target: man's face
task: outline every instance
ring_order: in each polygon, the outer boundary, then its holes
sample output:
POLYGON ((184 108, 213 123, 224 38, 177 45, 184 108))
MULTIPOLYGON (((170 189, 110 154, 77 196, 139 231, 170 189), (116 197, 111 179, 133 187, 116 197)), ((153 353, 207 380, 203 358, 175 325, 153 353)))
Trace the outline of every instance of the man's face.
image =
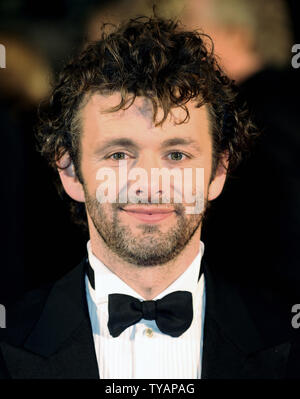
MULTIPOLYGON (((81 148, 81 172, 91 238, 95 233, 116 254, 122 259, 130 263, 143 266, 163 264, 171 260, 181 252, 195 234, 199 236, 202 217, 204 212, 191 214, 186 213, 187 203, 183 195, 181 204, 174 201, 176 192, 180 191, 178 181, 170 179, 170 203, 152 203, 151 192, 156 194, 161 199, 163 197, 165 188, 160 180, 159 184, 151 182, 151 170, 155 168, 169 170, 177 167, 183 174, 185 167, 192 170, 193 181, 182 180, 182 184, 190 184, 194 195, 196 190, 195 179, 197 168, 204 168, 203 195, 206 204, 212 164, 212 143, 206 106, 197 109, 191 100, 187 105, 191 116, 187 123, 175 124, 174 121, 182 121, 186 114, 181 108, 173 109, 173 117, 166 120, 163 125, 155 127, 152 121, 152 105, 146 98, 138 97, 132 106, 125 110, 109 113, 104 112, 107 108, 118 104, 120 100, 119 93, 106 97, 99 94, 94 94, 83 109, 80 116, 82 123, 81 148), (138 190, 133 190, 137 198, 143 199, 144 203, 136 203, 129 200, 127 203, 120 202, 119 196, 124 187, 120 182, 119 160, 126 161, 127 174, 134 168, 142 168, 150 179, 142 182, 138 190), (115 172, 117 199, 116 203, 101 203, 97 190, 101 181, 97 180, 98 172, 104 168, 109 168, 115 172)), ((126 179, 127 191, 132 188, 135 181, 126 179)), ((158 114, 159 120, 162 114, 161 109, 158 114)))

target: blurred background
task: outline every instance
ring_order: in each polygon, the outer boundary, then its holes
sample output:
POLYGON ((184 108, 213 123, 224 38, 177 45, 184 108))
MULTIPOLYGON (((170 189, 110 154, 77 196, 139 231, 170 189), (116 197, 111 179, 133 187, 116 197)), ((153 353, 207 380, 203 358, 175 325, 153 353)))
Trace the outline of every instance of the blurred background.
POLYGON ((0 43, 6 47, 6 69, 0 69, 1 184, 2 220, 0 275, 0 304, 17 299, 25 291, 58 278, 79 263, 85 254, 87 237, 71 222, 67 205, 57 194, 53 182, 53 173, 35 150, 34 131, 38 104, 48 95, 53 81, 64 63, 88 41, 97 40, 102 22, 117 23, 121 20, 138 15, 151 15, 154 2, 158 15, 180 19, 189 29, 201 29, 212 37, 219 60, 228 74, 240 88, 240 101, 247 101, 252 115, 263 134, 252 154, 228 181, 224 192, 213 204, 202 238, 205 243, 205 255, 211 265, 235 279, 243 279, 251 289, 262 290, 266 297, 276 296, 294 302, 300 290, 300 260, 298 247, 300 243, 300 175, 299 161, 300 147, 299 87, 300 69, 291 68, 292 45, 300 42, 300 9, 298 0, 121 0, 55 0, 42 2, 35 0, 0 0, 0 43))

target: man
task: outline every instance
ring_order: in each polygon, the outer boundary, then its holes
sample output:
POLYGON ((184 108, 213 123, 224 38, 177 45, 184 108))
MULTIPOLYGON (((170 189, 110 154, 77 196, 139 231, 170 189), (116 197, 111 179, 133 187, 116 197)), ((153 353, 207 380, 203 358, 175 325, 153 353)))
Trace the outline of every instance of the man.
POLYGON ((43 114, 38 136, 42 152, 58 171, 63 188, 72 200, 72 211, 80 223, 87 223, 90 236, 87 259, 58 281, 30 293, 19 303, 7 310, 7 327, 1 347, 1 371, 3 378, 285 378, 293 367, 296 352, 292 350, 290 310, 282 309, 276 301, 258 296, 255 287, 226 275, 226 264, 222 272, 215 273, 213 265, 206 265, 203 259, 204 245, 200 240, 203 218, 209 203, 221 193, 227 175, 238 163, 256 132, 245 110, 235 104, 235 90, 205 45, 206 36, 193 32, 184 32, 176 22, 153 18, 139 18, 126 23, 89 46, 64 69, 43 114), (176 169, 176 173, 168 185, 161 180, 152 180, 155 171, 160 170, 163 177, 176 169), (135 181, 137 174, 143 177, 135 181))

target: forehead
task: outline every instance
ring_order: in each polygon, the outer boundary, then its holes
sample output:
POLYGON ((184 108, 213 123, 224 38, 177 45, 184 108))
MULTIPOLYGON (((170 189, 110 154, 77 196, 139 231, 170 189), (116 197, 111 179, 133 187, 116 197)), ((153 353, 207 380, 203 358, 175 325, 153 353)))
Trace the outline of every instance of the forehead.
MULTIPOLYGON (((135 136, 137 139, 145 134, 155 137, 160 137, 164 139, 168 136, 174 136, 183 135, 192 137, 200 140, 209 137, 209 119, 207 107, 205 105, 198 109, 195 101, 190 101, 186 104, 190 117, 187 122, 181 123, 186 117, 186 111, 179 107, 172 109, 164 123, 160 126, 155 126, 153 119, 153 109, 152 102, 148 99, 144 97, 137 97, 132 105, 125 110, 120 110, 113 112, 107 112, 109 108, 117 106, 122 98, 118 92, 107 96, 100 94, 92 94, 82 109, 80 117, 82 126, 82 134, 83 138, 93 138, 99 140, 109 137, 124 135, 135 136)), ((163 116, 163 110, 158 108, 156 121, 160 121, 163 116)))

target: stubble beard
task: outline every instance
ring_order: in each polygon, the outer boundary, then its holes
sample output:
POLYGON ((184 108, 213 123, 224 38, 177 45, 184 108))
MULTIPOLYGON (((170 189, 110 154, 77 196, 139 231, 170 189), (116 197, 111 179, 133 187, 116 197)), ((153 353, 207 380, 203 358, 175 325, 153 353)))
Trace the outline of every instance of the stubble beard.
POLYGON ((166 232, 161 232, 159 225, 142 223, 138 227, 141 233, 137 236, 132 233, 130 226, 122 224, 119 217, 120 213, 120 204, 116 203, 108 204, 100 204, 97 199, 89 195, 86 187, 84 187, 86 209, 98 234, 112 252, 125 261, 138 266, 153 266, 162 265, 175 259, 191 240, 199 227, 205 213, 205 209, 201 214, 197 214, 186 216, 184 205, 175 203, 173 205, 177 222, 166 232))

